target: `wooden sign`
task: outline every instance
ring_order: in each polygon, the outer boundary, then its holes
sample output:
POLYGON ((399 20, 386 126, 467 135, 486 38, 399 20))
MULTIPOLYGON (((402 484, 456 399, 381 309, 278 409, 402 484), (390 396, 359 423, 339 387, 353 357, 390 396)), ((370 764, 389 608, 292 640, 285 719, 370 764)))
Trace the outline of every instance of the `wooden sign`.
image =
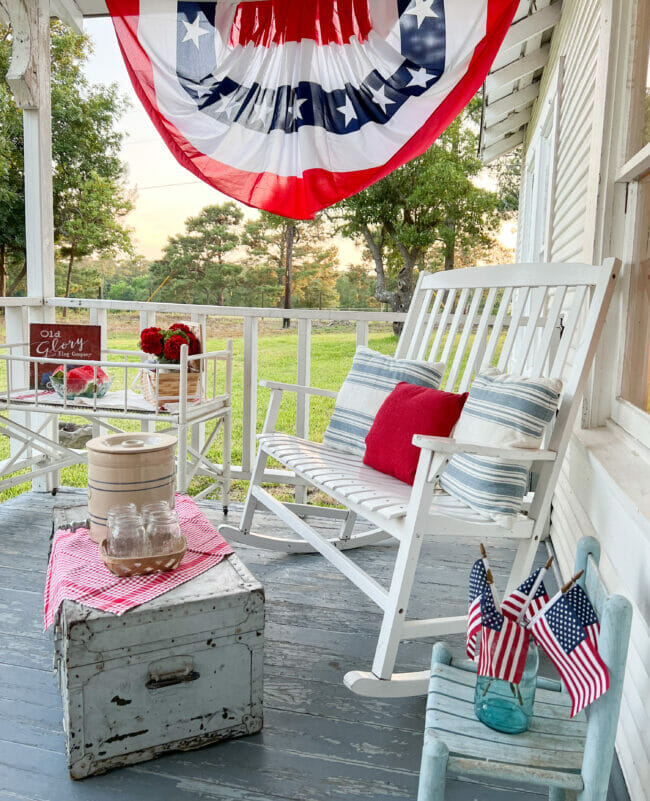
POLYGON ((58 365, 61 359, 75 359, 84 362, 101 359, 101 326, 95 325, 39 323, 31 323, 30 328, 30 356, 49 359, 47 362, 32 364, 30 379, 30 385, 34 387, 34 367, 37 367, 38 385, 40 389, 46 387, 51 373, 58 365))

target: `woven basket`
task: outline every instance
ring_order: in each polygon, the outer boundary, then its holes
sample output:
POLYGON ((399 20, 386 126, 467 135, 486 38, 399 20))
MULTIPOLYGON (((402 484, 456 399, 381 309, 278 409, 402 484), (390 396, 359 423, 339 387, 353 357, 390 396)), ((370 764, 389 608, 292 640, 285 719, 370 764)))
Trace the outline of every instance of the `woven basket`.
POLYGON ((178 567, 187 549, 187 541, 183 536, 183 544, 181 549, 172 553, 150 556, 121 558, 110 556, 106 549, 106 540, 103 540, 99 547, 100 555, 104 564, 110 572, 119 577, 125 577, 139 575, 146 575, 154 573, 171 571, 178 567))
MULTIPOLYGON (((165 373, 158 371, 158 391, 156 395, 156 371, 144 369, 140 371, 140 384, 143 397, 149 402, 161 408, 170 403, 179 402, 180 384, 180 372, 165 373)), ((197 372, 187 372, 187 394, 188 400, 195 400, 200 398, 201 391, 200 384, 201 373, 197 372)))

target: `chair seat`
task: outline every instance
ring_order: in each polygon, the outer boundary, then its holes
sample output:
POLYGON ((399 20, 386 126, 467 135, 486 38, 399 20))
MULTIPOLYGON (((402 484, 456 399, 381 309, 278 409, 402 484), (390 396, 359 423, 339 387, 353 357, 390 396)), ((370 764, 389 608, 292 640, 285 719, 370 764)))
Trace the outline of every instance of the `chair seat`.
MULTIPOLYGON (((363 464, 362 458, 327 446, 282 433, 273 433, 259 436, 260 447, 269 455, 344 506, 355 505, 359 511, 369 510, 388 520, 392 520, 405 517, 412 490, 410 485, 363 464)), ((446 493, 438 490, 430 513, 457 518, 461 521, 494 525, 492 521, 446 493)))
POLYGON ((514 735, 498 732, 486 726, 474 716, 474 692, 476 674, 456 666, 452 664, 433 663, 426 715, 426 730, 428 735, 439 736, 449 748, 448 773, 485 775, 487 767, 496 776, 578 790, 583 788, 581 771, 586 733, 586 717, 584 711, 572 719, 570 715, 571 704, 567 693, 537 688, 532 722, 529 731, 514 735))

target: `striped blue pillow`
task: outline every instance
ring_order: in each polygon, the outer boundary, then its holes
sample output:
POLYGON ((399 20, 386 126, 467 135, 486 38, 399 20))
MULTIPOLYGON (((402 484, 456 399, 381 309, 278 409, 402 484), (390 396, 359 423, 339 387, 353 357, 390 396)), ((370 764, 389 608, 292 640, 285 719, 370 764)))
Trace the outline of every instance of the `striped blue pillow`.
POLYGON ((439 363, 433 364, 423 361, 399 359, 379 353, 365 347, 358 347, 351 368, 339 392, 333 413, 322 442, 330 447, 361 456, 365 453, 365 439, 381 405, 399 382, 406 382, 424 387, 439 388, 445 366, 439 363))
MULTIPOLYGON (((469 395, 454 433, 454 438, 459 441, 505 448, 536 448, 540 446, 546 428, 553 418, 558 405, 562 384, 557 379, 527 378, 503 374, 495 369, 490 369, 474 379, 469 395)), ((525 463, 500 461, 494 458, 464 455, 456 455, 451 459, 440 480, 442 489, 505 526, 511 527, 527 489, 529 468, 525 463)))

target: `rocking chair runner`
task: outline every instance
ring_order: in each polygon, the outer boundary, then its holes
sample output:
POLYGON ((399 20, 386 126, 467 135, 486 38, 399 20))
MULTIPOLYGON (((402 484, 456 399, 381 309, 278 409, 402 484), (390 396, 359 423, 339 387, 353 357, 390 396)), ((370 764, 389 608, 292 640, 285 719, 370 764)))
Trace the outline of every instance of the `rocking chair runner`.
POLYGON ((261 382, 272 391, 240 528, 220 527, 227 539, 288 552, 320 552, 383 610, 383 619, 371 672, 353 671, 345 675, 345 684, 358 694, 391 697, 426 693, 429 671, 393 674, 399 641, 463 632, 466 616, 407 620, 406 612, 424 536, 516 540, 518 545, 506 592, 511 590, 529 574, 539 542, 547 526, 553 492, 621 264, 612 258, 602 266, 579 264, 525 264, 463 269, 420 276, 395 354, 397 358, 420 359, 449 365, 442 389, 467 391, 475 374, 497 363, 498 368, 523 375, 565 379, 556 417, 545 449, 499 448, 456 441, 452 438, 414 436, 413 443, 422 448, 413 487, 364 465, 359 457, 274 430, 283 391, 337 397, 335 392, 274 382, 261 382), (535 488, 509 530, 435 487, 451 457, 458 452, 531 465, 535 488), (344 506, 344 510, 280 502, 262 488, 269 456, 292 471, 290 483, 305 483, 321 490, 344 506), (398 546, 390 587, 384 588, 341 551, 390 539, 396 539, 398 546), (254 511, 261 506, 284 521, 301 539, 271 537, 251 532, 254 511), (307 515, 341 519, 340 533, 329 539, 306 522, 307 515), (377 528, 353 533, 358 516, 377 528), (568 377, 562 374, 570 361, 568 377))

